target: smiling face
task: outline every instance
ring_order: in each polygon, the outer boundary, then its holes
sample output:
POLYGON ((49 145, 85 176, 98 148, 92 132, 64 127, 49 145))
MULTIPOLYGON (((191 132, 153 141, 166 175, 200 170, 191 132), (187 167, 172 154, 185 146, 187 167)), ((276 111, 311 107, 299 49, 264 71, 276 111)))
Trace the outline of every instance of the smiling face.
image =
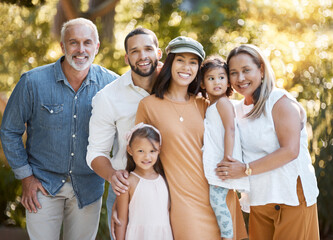
POLYGON ((158 63, 158 61, 161 57, 161 52, 159 48, 155 44, 152 36, 147 34, 140 34, 132 36, 128 39, 127 44, 127 52, 125 56, 125 62, 130 66, 132 71, 142 77, 146 77, 152 75, 156 68, 158 63))
POLYGON ((172 63, 171 70, 171 80, 170 87, 177 86, 182 87, 186 87, 186 89, 195 78, 198 72, 199 67, 199 63, 198 56, 192 53, 177 53, 172 63))
POLYGON ((226 96, 226 93, 229 85, 228 80, 227 74, 224 68, 220 67, 214 67, 206 72, 204 75, 203 84, 202 88, 206 89, 206 91, 209 97, 211 103, 215 102, 218 99, 223 96, 226 96))
POLYGON ((86 25, 82 24, 73 25, 68 27, 64 35, 64 40, 61 44, 62 50, 65 55, 65 63, 67 62, 71 67, 78 71, 83 71, 90 67, 94 60, 95 56, 98 52, 99 44, 96 39, 97 38, 94 33, 93 29, 86 25))
POLYGON ((149 138, 143 137, 139 137, 139 136, 134 138, 131 142, 130 146, 127 146, 127 150, 128 152, 132 157, 136 165, 136 169, 140 171, 154 170, 153 167, 156 162, 157 161, 160 148, 159 142, 152 140, 147 139, 149 138))
POLYGON ((252 97, 255 90, 260 86, 263 75, 263 66, 258 67, 255 63, 250 55, 243 53, 239 54, 234 56, 230 58, 229 63, 229 68, 230 82, 232 86, 238 93, 242 94, 245 98, 245 104, 251 104, 254 102, 252 97))

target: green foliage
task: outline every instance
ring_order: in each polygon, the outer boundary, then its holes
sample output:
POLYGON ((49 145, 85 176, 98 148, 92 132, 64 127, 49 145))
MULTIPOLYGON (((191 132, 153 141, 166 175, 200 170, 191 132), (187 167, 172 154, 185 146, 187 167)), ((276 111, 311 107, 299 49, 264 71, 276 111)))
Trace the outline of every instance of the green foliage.
POLYGON ((35 5, 40 4, 44 4, 45 2, 45 0, 31 1, 33 0, 1 0, 0 2, 2 2, 12 4, 18 4, 16 5, 32 8, 30 7, 35 7, 35 5))
POLYGON ((5 225, 14 225, 22 227, 26 226, 25 225, 25 212, 23 207, 20 203, 21 190, 21 186, 20 181, 15 179, 14 175, 10 168, 4 164, 1 164, 0 169, 0 175, 2 180, 0 182, 0 196, 2 196, 0 199, 0 225, 4 224, 5 225))
POLYGON ((100 240, 109 239, 110 234, 109 233, 108 221, 107 214, 106 202, 107 198, 108 192, 109 183, 107 181, 105 184, 104 190, 102 207, 100 217, 100 221, 97 235, 96 240, 100 240))
POLYGON ((2 4, 0 11, 0 16, 7 16, 0 18, 0 35, 3 38, 0 43, 0 59, 2 63, 0 66, 0 91, 11 91, 19 79, 21 74, 35 67, 50 63, 51 61, 47 54, 48 49, 52 41, 50 34, 50 27, 49 18, 46 19, 41 8, 43 7, 30 9, 20 7, 2 4))
POLYGON ((333 124, 332 115, 332 105, 330 105, 329 109, 325 109, 320 111, 318 118, 318 120, 314 120, 313 126, 314 130, 315 128, 314 135, 315 133, 318 140, 314 140, 311 142, 310 149, 313 152, 315 148, 312 146, 319 143, 319 153, 318 151, 314 154, 316 160, 314 165, 316 169, 316 174, 317 176, 320 193, 318 200, 318 207, 320 223, 320 227, 322 235, 323 236, 327 235, 332 232, 333 218, 332 219, 333 213, 332 199, 333 195, 332 191, 333 181, 332 175, 333 173, 332 157, 333 149, 333 137, 332 128, 333 124), (331 127, 326 130, 327 125, 331 127))
MULTIPOLYGON (((333 143, 332 128, 333 46, 332 23, 333 17, 332 1, 292 1, 287 0, 273 1, 254 0, 250 1, 242 0, 236 1, 204 0, 121 0, 116 7, 114 34, 116 39, 112 43, 102 40, 99 54, 94 61, 120 74, 124 73, 128 68, 124 62, 124 52, 123 42, 126 34, 136 27, 141 26, 151 29, 155 32, 159 40, 160 47, 164 49, 170 40, 180 35, 190 36, 203 44, 207 55, 217 53, 225 58, 233 47, 246 43, 256 44, 264 51, 270 60, 276 75, 278 87, 283 87, 292 93, 306 109, 308 116, 309 148, 316 171, 320 193, 318 200, 318 205, 321 235, 323 237, 333 232, 333 188, 333 168, 332 163, 333 143)), ((58 42, 51 37, 50 31, 57 1, 49 0, 42 5, 43 1, 24 1, 36 4, 33 9, 0 3, 0 73, 0 91, 11 92, 22 73, 35 67, 56 61, 61 54, 58 42)), ((0 197, 1 211, 6 211, 7 216, 2 216, 0 224, 8 223, 9 215, 18 225, 23 226, 24 222, 22 206, 18 204, 20 193, 19 183, 14 178, 8 167, 1 167, 0 177, 8 182, 1 181, 0 197)), ((108 232, 105 204, 106 194, 105 192, 98 235, 98 239, 106 239, 108 232)), ((99 31, 103 31, 100 17, 96 21, 99 31)), ((23 1, 0 1, 18 3, 23 1)))
MULTIPOLYGON (((143 26, 155 32, 159 40, 160 46, 163 50, 167 46, 168 42, 174 38, 181 35, 192 37, 200 42, 204 45, 206 53, 213 53, 213 46, 210 38, 221 25, 226 27, 231 31, 239 30, 240 27, 235 20, 242 14, 238 10, 238 5, 237 1, 220 1, 216 0, 204 1, 195 1, 199 5, 194 5, 192 10, 190 7, 187 11, 182 11, 182 1, 176 1, 164 0, 160 1, 154 0, 146 1, 140 0, 133 2, 129 0, 122 0, 116 10, 116 35, 123 35, 116 39, 121 47, 126 34, 137 26, 143 26), (132 14, 128 15, 124 12, 129 12, 132 14)), ((119 53, 121 60, 124 53, 122 48, 119 53)), ((115 51, 119 51, 116 45, 115 51)), ((113 60, 118 61, 118 57, 113 60)))
MULTIPOLYGON (((2 145, 0 143, 0 175, 1 179, 0 184, 0 200, 0 225, 13 225, 23 227, 25 227, 25 212, 24 208, 20 203, 20 198, 22 190, 21 185, 19 180, 15 179, 14 174, 11 170, 6 161, 5 157, 3 153, 2 145)), ((2 115, 0 112, 0 124, 2 119, 2 115)))

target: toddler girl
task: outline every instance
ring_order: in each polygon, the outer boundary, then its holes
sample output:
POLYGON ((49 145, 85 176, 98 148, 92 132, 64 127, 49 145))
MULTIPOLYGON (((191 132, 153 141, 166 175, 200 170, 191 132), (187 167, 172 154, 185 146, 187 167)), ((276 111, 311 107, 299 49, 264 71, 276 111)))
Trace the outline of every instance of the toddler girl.
POLYGON ((226 203, 226 197, 229 189, 236 189, 240 191, 249 191, 249 182, 248 178, 243 178, 235 180, 230 180, 222 181, 216 174, 216 165, 222 161, 227 161, 227 157, 230 156, 242 162, 242 153, 240 139, 235 118, 235 114, 233 105, 228 97, 232 94, 233 91, 228 80, 228 68, 226 63, 220 56, 211 56, 204 61, 201 67, 202 81, 201 87, 204 93, 210 99, 210 105, 206 111, 203 156, 204 172, 210 186, 210 203, 216 216, 221 233, 222 239, 233 239, 233 227, 230 213, 226 203))
POLYGON ((138 239, 153 240, 159 239, 164 240, 171 240, 173 239, 169 216, 169 194, 166 182, 164 178, 164 173, 159 156, 162 138, 159 131, 151 125, 140 123, 133 128, 127 135, 127 165, 126 169, 130 174, 128 179, 129 183, 129 190, 117 197, 117 212, 121 225, 116 225, 116 239, 119 240, 125 239, 132 240, 138 239))

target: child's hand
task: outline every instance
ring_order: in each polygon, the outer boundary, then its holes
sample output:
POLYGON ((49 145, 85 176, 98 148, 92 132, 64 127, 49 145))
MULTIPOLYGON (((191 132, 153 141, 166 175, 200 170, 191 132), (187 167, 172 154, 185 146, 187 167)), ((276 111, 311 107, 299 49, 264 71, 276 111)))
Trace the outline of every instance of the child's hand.
POLYGON ((110 183, 115 194, 118 196, 128 190, 129 183, 128 180, 127 181, 129 175, 127 171, 125 170, 118 170, 114 172, 111 178, 111 182, 110 183))
POLYGON ((116 200, 112 207, 111 224, 111 233, 114 240, 116 240, 115 231, 115 225, 117 225, 121 226, 121 223, 118 218, 117 209, 116 204, 117 206, 117 202, 116 200))
POLYGON ((227 156, 223 156, 225 157, 221 160, 220 164, 223 162, 228 162, 229 160, 227 156))

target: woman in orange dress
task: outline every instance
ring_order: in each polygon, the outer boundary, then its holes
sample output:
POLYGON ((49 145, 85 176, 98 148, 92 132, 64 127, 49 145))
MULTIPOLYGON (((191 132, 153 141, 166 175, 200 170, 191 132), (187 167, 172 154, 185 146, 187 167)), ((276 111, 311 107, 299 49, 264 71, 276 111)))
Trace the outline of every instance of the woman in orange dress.
MULTIPOLYGON (((171 41, 166 49, 167 57, 153 90, 154 94, 143 99, 139 105, 136 117, 136 123, 143 122, 155 126, 161 133, 163 140, 160 156, 169 186, 171 199, 170 219, 175 240, 220 240, 220 233, 214 213, 209 203, 209 186, 204 175, 202 160, 202 151, 204 127, 203 120, 208 103, 204 98, 195 96, 199 90, 200 83, 199 74, 201 63, 205 56, 203 48, 199 42, 187 37, 177 37, 171 41)), ((242 239, 247 237, 246 231, 237 196, 234 192, 230 192, 227 199, 228 205, 233 217, 234 233, 234 239, 242 239)))

